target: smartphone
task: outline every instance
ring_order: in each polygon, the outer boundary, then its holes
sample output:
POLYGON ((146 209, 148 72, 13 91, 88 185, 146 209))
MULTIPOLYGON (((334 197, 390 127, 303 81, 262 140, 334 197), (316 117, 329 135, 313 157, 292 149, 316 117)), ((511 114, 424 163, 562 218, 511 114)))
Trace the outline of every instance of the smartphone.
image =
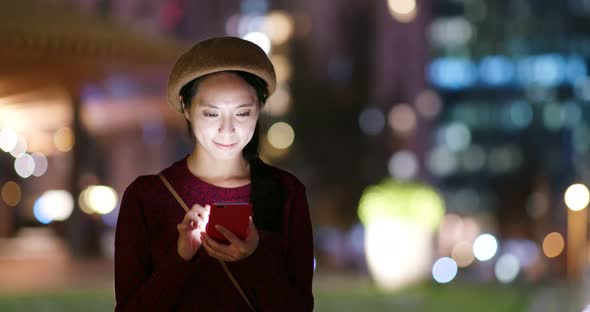
POLYGON ((245 239, 248 233, 249 223, 249 219, 252 214, 252 206, 250 203, 240 202, 223 202, 212 204, 209 216, 209 220, 206 229, 207 235, 219 242, 227 244, 230 242, 215 228, 216 224, 222 225, 241 239, 245 239))

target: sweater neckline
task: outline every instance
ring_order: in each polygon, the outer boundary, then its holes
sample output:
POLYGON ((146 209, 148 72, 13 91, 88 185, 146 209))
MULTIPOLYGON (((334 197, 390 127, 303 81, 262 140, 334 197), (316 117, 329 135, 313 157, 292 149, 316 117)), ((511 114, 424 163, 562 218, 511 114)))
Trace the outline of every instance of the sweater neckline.
POLYGON ((189 170, 188 165, 188 154, 180 161, 180 165, 185 173, 185 176, 189 179, 194 183, 204 188, 211 190, 229 192, 234 192, 241 193, 241 191, 249 191, 251 187, 251 182, 240 186, 234 187, 224 187, 209 183, 196 176, 189 170))

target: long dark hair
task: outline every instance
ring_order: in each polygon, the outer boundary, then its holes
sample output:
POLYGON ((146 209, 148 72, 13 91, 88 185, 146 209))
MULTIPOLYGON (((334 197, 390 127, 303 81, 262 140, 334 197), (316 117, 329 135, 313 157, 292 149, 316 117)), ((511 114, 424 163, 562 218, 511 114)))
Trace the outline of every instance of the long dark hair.
MULTIPOLYGON (((264 163, 259 157, 260 141, 260 117, 256 124, 254 133, 252 138, 242 151, 243 158, 248 161, 250 165, 251 191, 250 200, 253 205, 253 220, 257 228, 263 229, 274 232, 280 231, 282 226, 283 206, 285 198, 285 189, 274 172, 271 167, 264 163)), ((241 71, 225 71, 237 75, 254 88, 258 101, 260 110, 262 110, 269 96, 267 84, 264 80, 255 75, 241 71)), ((205 78, 211 74, 199 77, 189 82, 182 87, 180 91, 180 95, 182 99, 183 110, 188 111, 192 105, 192 101, 198 90, 199 83, 205 78)), ((189 134, 193 141, 196 141, 191 122, 187 119, 187 126, 189 134)))

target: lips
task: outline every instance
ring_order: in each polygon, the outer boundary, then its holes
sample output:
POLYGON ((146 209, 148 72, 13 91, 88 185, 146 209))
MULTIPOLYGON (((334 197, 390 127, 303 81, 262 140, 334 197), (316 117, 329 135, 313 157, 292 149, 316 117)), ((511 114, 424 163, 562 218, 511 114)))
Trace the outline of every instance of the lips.
POLYGON ((222 149, 230 149, 237 145, 237 143, 227 144, 223 144, 215 142, 213 143, 218 147, 222 149))

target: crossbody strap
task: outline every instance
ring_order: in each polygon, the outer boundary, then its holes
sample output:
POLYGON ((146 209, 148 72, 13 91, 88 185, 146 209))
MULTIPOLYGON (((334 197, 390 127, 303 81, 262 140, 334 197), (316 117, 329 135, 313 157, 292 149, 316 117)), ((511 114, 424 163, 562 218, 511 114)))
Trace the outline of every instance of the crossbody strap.
MULTIPOLYGON (((251 311, 255 312, 256 311, 250 301, 229 269, 224 261, 218 259, 218 260, 224 271, 242 297, 249 307, 251 311)), ((189 208, 172 186, 166 178, 161 174, 158 175, 164 184, 173 196, 186 212, 190 210, 189 208)))

